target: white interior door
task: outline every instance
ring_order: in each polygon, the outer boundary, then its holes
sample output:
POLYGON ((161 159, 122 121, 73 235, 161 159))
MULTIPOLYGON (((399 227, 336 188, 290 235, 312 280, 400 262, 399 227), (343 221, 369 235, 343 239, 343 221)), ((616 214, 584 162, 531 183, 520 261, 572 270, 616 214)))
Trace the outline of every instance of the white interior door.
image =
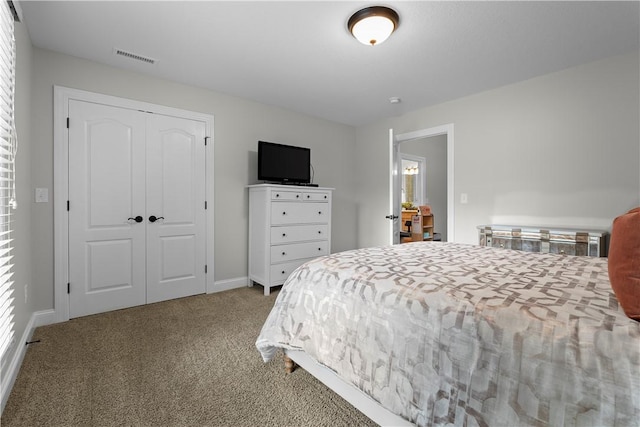
POLYGON ((147 234, 147 302, 151 303, 205 292, 206 283, 205 274, 206 255, 205 228, 205 148, 204 141, 206 128, 204 122, 150 114, 147 123, 147 234))
POLYGON ((205 144, 206 122, 155 114, 83 101, 69 100, 69 155, 69 313, 71 318, 206 292, 205 144))
POLYGON ((79 101, 70 101, 69 112, 74 124, 69 129, 69 272, 70 294, 70 318, 137 305, 145 303, 145 222, 137 222, 131 219, 145 214, 145 127, 144 116, 135 111, 79 101))

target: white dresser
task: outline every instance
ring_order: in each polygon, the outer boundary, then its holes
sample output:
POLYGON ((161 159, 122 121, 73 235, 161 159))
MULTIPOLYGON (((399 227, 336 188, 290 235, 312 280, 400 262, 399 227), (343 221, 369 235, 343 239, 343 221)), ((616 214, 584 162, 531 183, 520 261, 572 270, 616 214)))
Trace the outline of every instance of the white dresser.
POLYGON ((265 295, 269 295, 271 287, 282 285, 291 272, 306 261, 331 253, 331 198, 333 189, 301 186, 262 184, 249 186, 249 285, 257 283, 263 286, 265 295))

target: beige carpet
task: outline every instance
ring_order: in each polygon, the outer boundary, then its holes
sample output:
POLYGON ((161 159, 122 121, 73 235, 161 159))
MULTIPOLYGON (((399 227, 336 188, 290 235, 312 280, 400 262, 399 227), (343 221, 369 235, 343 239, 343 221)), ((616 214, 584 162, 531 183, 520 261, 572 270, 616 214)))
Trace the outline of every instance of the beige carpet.
POLYGON ((30 345, 1 419, 1 427, 20 426, 341 426, 375 425, 346 402, 300 368, 290 375, 284 373, 281 355, 265 365, 253 344, 277 294, 265 297, 260 286, 192 297, 75 319, 65 323, 38 328, 32 338, 42 342, 30 345))

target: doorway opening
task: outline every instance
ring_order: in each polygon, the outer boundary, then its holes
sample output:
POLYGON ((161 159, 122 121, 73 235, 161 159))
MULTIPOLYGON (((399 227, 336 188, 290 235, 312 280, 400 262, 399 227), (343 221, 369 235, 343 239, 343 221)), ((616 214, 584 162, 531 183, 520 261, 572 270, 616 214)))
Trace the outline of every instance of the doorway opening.
POLYGON ((392 213, 388 218, 392 219, 390 229, 390 244, 396 244, 400 242, 400 232, 403 227, 402 221, 403 179, 404 175, 403 160, 408 156, 421 157, 425 159, 424 170, 423 205, 438 206, 438 212, 435 217, 440 219, 440 226, 436 218, 436 228, 440 228, 443 241, 455 241, 454 212, 454 128, 453 123, 397 135, 390 128, 390 209, 392 213), (436 176, 430 180, 427 176, 431 168, 427 161, 433 156, 436 176))

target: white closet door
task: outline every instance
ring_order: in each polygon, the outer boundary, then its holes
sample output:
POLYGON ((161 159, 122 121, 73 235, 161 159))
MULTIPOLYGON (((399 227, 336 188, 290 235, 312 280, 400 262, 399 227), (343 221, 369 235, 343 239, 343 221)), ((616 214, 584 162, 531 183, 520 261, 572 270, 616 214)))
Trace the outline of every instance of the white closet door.
POLYGON ((145 221, 139 222, 129 219, 145 215, 145 116, 135 111, 97 104, 72 100, 69 104, 71 123, 69 130, 69 250, 70 318, 137 305, 145 304, 145 221))
POLYGON ((205 174, 205 122, 158 115, 149 115, 147 119, 147 213, 145 220, 147 224, 147 302, 149 303, 202 293, 206 291, 205 266, 206 261, 205 174))

